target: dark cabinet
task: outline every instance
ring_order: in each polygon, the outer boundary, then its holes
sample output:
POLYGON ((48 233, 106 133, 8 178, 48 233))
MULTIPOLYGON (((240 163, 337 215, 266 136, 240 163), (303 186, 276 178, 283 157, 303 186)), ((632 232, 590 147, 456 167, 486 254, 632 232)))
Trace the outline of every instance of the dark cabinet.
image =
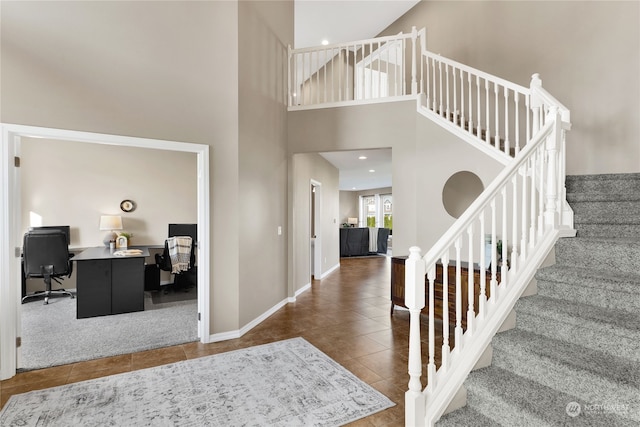
MULTIPOLYGON (((134 257, 114 257, 108 254, 101 254, 102 248, 90 249, 85 255, 81 254, 76 258, 77 292, 77 318, 83 318, 140 311, 144 310, 144 284, 145 260, 144 256, 134 257)), ((148 251, 144 254, 148 256, 148 251)))
POLYGON ((369 228, 340 228, 340 257, 353 256, 363 256, 369 253, 369 228))
POLYGON ((144 310, 144 258, 125 258, 112 260, 111 305, 112 314, 118 314, 144 310))
MULTIPOLYGON (((391 308, 392 314, 395 305, 405 307, 405 264, 407 256, 392 257, 391 264, 391 298, 392 304, 391 308)), ((447 269, 448 285, 448 315, 450 325, 456 325, 456 262, 452 260, 447 269)), ((434 295, 434 314, 436 319, 443 319, 443 264, 436 264, 436 273, 434 295)), ((468 262, 461 262, 461 323, 464 328, 467 322, 469 266, 468 262)), ((473 272, 474 294, 474 310, 477 315, 480 290, 480 282, 481 276, 479 266, 474 264, 473 272)), ((428 314, 429 300, 428 301, 429 285, 428 280, 425 275, 425 307, 421 313, 428 314)), ((485 280, 487 299, 490 295, 490 288, 491 272, 486 270, 485 280)), ((500 272, 495 276, 499 284, 500 281, 500 272)))
POLYGON ((90 260, 78 262, 76 267, 77 285, 77 318, 85 318, 111 314, 111 260, 107 259, 100 260, 90 260))

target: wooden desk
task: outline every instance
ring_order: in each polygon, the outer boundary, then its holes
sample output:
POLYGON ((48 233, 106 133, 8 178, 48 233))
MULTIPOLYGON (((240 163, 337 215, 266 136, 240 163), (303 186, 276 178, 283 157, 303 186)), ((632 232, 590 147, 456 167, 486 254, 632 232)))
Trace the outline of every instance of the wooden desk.
MULTIPOLYGON (((393 315, 394 305, 405 307, 405 263, 407 256, 392 257, 391 264, 391 312, 393 315)), ((455 294, 456 282, 456 266, 455 261, 451 261, 448 266, 448 303, 449 323, 454 326, 456 322, 456 298, 455 294)), ((434 305, 434 314, 437 319, 443 319, 443 268, 442 264, 437 264, 434 294, 435 298, 434 305)), ((461 262, 461 279, 462 327, 466 328, 468 304, 468 280, 469 270, 467 262, 461 262)), ((478 265, 474 263, 474 288, 475 312, 478 313, 478 306, 480 290, 480 270, 478 265)), ((428 296, 429 290, 429 285, 427 277, 425 275, 425 307, 422 312, 428 315, 429 300, 428 296)), ((491 272, 487 270, 485 280, 487 299, 490 295, 490 288, 491 272)), ((500 282, 500 273, 498 270, 496 279, 500 282)))
POLYGON ((143 252, 139 255, 117 257, 108 247, 96 247, 86 249, 71 259, 76 263, 77 296, 77 319, 106 315, 117 314, 144 310, 144 285, 145 257, 149 256, 149 251, 147 247, 132 247, 128 249, 139 249, 143 252))

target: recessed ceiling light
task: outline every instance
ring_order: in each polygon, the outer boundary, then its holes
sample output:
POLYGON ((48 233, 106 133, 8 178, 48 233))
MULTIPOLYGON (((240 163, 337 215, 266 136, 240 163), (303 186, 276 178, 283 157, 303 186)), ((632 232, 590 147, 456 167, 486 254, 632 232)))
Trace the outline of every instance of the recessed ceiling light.
POLYGON ((325 39, 324 38, 321 42, 321 44, 326 46, 327 45, 329 44, 329 41, 325 39))
POLYGON ((374 169, 370 169, 370 170, 368 171, 372 173, 376 171, 374 169))
POLYGON ((363 160, 368 158, 365 156, 359 156, 358 159, 363 160))

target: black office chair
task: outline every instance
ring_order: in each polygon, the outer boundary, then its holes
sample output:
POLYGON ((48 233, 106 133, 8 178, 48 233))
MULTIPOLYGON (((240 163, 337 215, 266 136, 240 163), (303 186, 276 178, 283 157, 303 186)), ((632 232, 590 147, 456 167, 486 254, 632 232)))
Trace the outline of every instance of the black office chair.
MULTIPOLYGON (((197 282, 197 268, 195 265, 195 248, 197 236, 197 224, 169 224, 168 237, 187 236, 191 237, 191 246, 189 260, 189 269, 185 271, 181 271, 173 274, 174 280, 173 284, 165 285, 165 294, 172 290, 183 289, 186 293, 190 288, 195 286, 197 282)), ((169 252, 168 240, 165 240, 164 249, 162 254, 156 254, 155 257, 157 267, 162 270, 172 272, 173 268, 169 252)))
POLYGON ((70 277, 72 273, 72 264, 68 248, 67 236, 62 230, 33 230, 25 233, 23 243, 23 269, 25 278, 43 278, 45 283, 45 290, 28 295, 22 298, 22 302, 29 298, 44 296, 44 304, 48 304, 49 297, 53 295, 67 295, 74 299, 74 295, 64 289, 52 290, 51 285, 52 280, 60 284, 63 283, 58 280, 64 276, 70 277))

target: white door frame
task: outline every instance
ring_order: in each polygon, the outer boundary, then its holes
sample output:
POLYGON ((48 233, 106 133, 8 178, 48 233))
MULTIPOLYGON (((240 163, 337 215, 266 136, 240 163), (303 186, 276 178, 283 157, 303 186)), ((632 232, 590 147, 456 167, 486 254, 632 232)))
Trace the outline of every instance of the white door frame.
MULTIPOLYGON (((310 187, 315 188, 315 199, 313 216, 315 223, 314 227, 315 233, 315 242, 313 254, 313 269, 312 273, 315 280, 320 280, 322 277, 322 216, 322 185, 320 182, 310 179, 310 187)), ((312 194, 309 199, 311 206, 311 200, 312 194)))
POLYGON ((197 271, 198 311, 199 315, 198 334, 202 343, 210 342, 209 323, 210 232, 209 163, 209 145, 114 135, 68 130, 9 124, 0 124, 1 139, 0 152, 0 231, 0 312, 0 381, 15 376, 17 365, 17 352, 16 341, 20 327, 20 314, 21 294, 20 258, 21 238, 20 191, 19 172, 14 162, 19 153, 21 137, 29 137, 129 147, 146 148, 195 153, 197 157, 197 233, 198 267, 197 271))

